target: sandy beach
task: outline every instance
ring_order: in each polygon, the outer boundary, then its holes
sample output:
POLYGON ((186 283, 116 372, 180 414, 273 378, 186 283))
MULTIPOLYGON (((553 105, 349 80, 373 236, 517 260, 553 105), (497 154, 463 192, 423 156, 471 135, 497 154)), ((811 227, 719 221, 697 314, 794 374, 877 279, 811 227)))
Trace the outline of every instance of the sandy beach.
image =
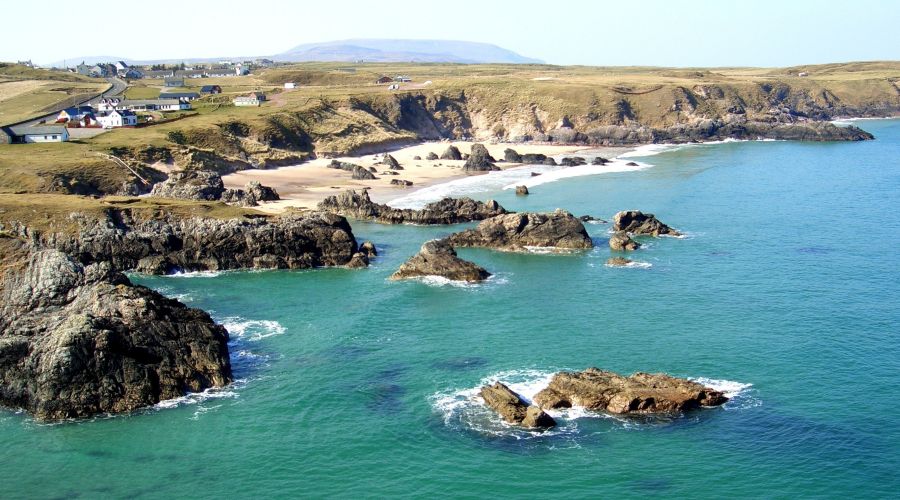
MULTIPOLYGON (((223 179, 227 188, 241 188, 250 181, 256 181, 276 189, 283 200, 264 204, 259 210, 276 213, 289 208, 312 209, 327 196, 348 189, 369 188, 371 199, 383 203, 408 194, 422 188, 468 176, 462 171, 463 161, 439 160, 424 160, 431 151, 440 156, 450 145, 454 145, 464 154, 469 153, 474 142, 429 142, 415 145, 389 152, 404 168, 398 175, 381 175, 386 167, 380 164, 384 154, 367 155, 358 157, 342 157, 337 160, 358 164, 366 168, 375 167, 377 180, 353 180, 350 172, 327 167, 333 159, 316 159, 299 165, 266 170, 246 170, 225 176, 223 179), (412 187, 400 187, 389 184, 394 178, 413 182, 412 187), (424 158, 418 161, 415 157, 424 158)), ((572 146, 498 143, 485 145, 493 157, 502 159, 506 148, 514 149, 521 154, 544 154, 550 156, 569 154, 589 150, 582 146, 572 146)), ((611 158, 627 150, 622 148, 590 148, 590 152, 603 154, 611 158)), ((522 165, 502 162, 497 164, 501 169, 515 168, 522 165)))

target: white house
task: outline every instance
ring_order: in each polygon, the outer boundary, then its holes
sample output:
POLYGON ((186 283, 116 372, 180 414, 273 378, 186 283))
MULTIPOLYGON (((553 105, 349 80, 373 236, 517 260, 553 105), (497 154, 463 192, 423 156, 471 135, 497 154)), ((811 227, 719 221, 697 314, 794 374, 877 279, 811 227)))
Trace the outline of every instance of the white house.
POLYGON ((284 83, 284 89, 294 89, 296 88, 296 84, 293 82, 286 82, 288 83, 284 83))
POLYGON ((99 116, 96 118, 103 128, 112 128, 126 126, 133 126, 137 125, 137 116, 133 111, 127 110, 122 110, 120 111, 114 110, 107 114, 99 116))
POLYGON ((61 126, 35 126, 33 127, 23 126, 11 128, 14 142, 29 143, 64 142, 69 140, 69 134, 66 128, 61 126))
POLYGON ((132 100, 116 98, 106 98, 101 100, 98 106, 99 111, 108 113, 114 110, 149 111, 155 110, 164 111, 170 111, 187 110, 191 109, 191 103, 177 99, 160 99, 138 100, 132 100))

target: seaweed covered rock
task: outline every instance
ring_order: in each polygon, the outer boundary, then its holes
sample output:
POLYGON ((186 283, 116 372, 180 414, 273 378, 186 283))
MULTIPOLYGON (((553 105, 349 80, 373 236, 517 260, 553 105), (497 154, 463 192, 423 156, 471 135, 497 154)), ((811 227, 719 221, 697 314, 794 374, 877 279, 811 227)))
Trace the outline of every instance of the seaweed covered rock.
POLYGON ((581 221, 568 212, 559 209, 551 213, 516 213, 497 216, 483 221, 474 228, 450 235, 451 244, 458 247, 483 247, 511 251, 519 251, 526 250, 530 247, 561 249, 589 249, 594 246, 581 221))
POLYGON ((421 246, 420 252, 408 259, 389 279, 396 280, 428 276, 438 276, 454 281, 477 282, 487 279, 491 274, 484 269, 473 263, 459 258, 453 248, 446 239, 430 240, 421 246))
POLYGON ((613 231, 623 231, 638 235, 644 235, 657 236, 664 235, 679 236, 681 233, 660 221, 652 214, 646 214, 637 210, 629 210, 616 213, 613 220, 613 231))
POLYGON ((595 368, 589 368, 581 372, 561 372, 554 375, 549 385, 535 396, 534 401, 542 408, 547 409, 577 406, 596 411, 603 411, 615 414, 629 414, 676 413, 695 409, 705 406, 716 406, 724 404, 729 399, 721 392, 692 381, 663 374, 636 373, 628 377, 595 368))
POLYGON ((549 428, 556 425, 555 420, 538 407, 529 404, 507 386, 497 381, 493 385, 481 387, 480 395, 487 406, 499 414, 503 419, 509 423, 531 428, 549 428))

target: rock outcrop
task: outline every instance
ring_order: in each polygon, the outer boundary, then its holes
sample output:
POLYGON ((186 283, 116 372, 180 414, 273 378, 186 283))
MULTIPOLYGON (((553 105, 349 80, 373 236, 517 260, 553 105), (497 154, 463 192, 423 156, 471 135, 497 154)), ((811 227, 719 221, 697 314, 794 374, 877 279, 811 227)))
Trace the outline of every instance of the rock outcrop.
POLYGON ((436 153, 432 152, 430 152, 426 155, 425 159, 431 161, 437 160, 440 158, 439 157, 436 153))
POLYGON ((171 174, 168 179, 153 186, 150 195, 156 197, 190 200, 211 201, 219 200, 225 190, 223 181, 218 173, 204 170, 190 170, 171 174))
POLYGON ((224 386, 232 380, 227 343, 227 332, 202 311, 190 308, 144 287, 136 286, 106 262, 84 265, 58 250, 30 250, 19 240, 4 238, 4 263, 7 267, 0 285, 0 405, 24 409, 40 420, 55 420, 86 417, 104 413, 122 413, 209 388, 224 386))
POLYGON ((587 161, 582 157, 564 157, 559 163, 559 165, 568 167, 586 165, 587 161))
POLYGON ((496 382, 494 385, 481 387, 480 395, 487 406, 495 411, 508 423, 530 428, 549 428, 556 425, 555 420, 538 407, 527 403, 517 394, 500 382, 496 382))
POLYGON ((490 155, 487 149, 484 145, 476 143, 472 145, 472 150, 463 167, 464 172, 479 172, 500 170, 495 164, 496 160, 490 155))
POLYGON ((595 368, 589 368, 582 372, 560 372, 553 377, 549 385, 535 396, 534 402, 544 409, 563 408, 577 406, 596 411, 603 411, 615 414, 631 414, 674 413, 686 411, 706 406, 717 406, 725 403, 728 399, 723 393, 695 382, 662 374, 637 373, 628 377, 595 368))
POLYGON ((408 180, 396 179, 392 179, 390 183, 392 185, 402 187, 408 187, 413 186, 413 182, 408 180))
POLYGON ((491 274, 477 265, 459 258, 453 248, 446 239, 436 239, 424 243, 419 252, 403 264, 389 279, 396 280, 428 276, 438 276, 454 281, 477 282, 487 279, 491 274))
POLYGON ((469 198, 447 198, 428 204, 423 209, 399 209, 372 202, 365 190, 349 190, 337 195, 329 196, 318 205, 319 210, 330 212, 360 220, 368 220, 391 224, 404 224, 439 225, 478 221, 499 215, 508 213, 505 209, 493 200, 485 202, 476 201, 469 198))
POLYGON ((352 179, 359 180, 375 180, 376 176, 369 170, 363 167, 359 166, 355 166, 351 171, 351 175, 352 179))
POLYGON ((389 154, 385 154, 382 160, 382 164, 387 166, 390 170, 403 170, 403 168, 397 160, 393 156, 389 154))
POLYGON ((662 235, 679 236, 681 233, 658 220, 653 214, 644 214, 642 211, 632 210, 619 212, 614 216, 613 223, 613 231, 623 231, 638 235, 643 235, 658 236, 662 235))
POLYGON ((616 251, 632 251, 637 249, 642 245, 632 239, 628 233, 624 231, 617 231, 610 236, 609 243, 610 249, 616 251))
POLYGON ((459 247, 482 247, 510 251, 522 251, 530 247, 564 249, 590 249, 593 245, 582 223, 570 213, 559 209, 551 213, 516 213, 497 216, 482 221, 477 227, 450 235, 450 244, 459 247))
POLYGON ((522 163, 522 156, 516 151, 508 147, 504 152, 504 161, 511 163, 522 163))
POLYGON ((440 160, 463 160, 462 155, 460 151, 456 146, 450 145, 440 156, 440 160))
POLYGON ((606 261, 605 265, 612 267, 625 267, 634 262, 632 260, 621 257, 611 257, 606 261))
POLYGON ((248 207, 258 206, 259 202, 278 201, 280 197, 274 188, 262 185, 256 181, 251 181, 242 189, 226 189, 222 194, 220 200, 226 203, 248 207))
POLYGON ((530 193, 528 187, 524 185, 518 185, 520 186, 516 186, 516 195, 529 195, 530 193))

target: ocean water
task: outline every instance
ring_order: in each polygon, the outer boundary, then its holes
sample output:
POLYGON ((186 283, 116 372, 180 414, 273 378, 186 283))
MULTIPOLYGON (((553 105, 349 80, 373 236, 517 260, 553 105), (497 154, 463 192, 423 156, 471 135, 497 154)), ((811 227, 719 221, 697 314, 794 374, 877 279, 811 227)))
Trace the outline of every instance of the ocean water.
POLYGON ((591 252, 569 254, 513 254, 469 249, 458 253, 496 273, 486 284, 465 286, 436 280, 393 283, 386 278, 426 240, 460 228, 353 224, 358 238, 374 240, 381 254, 369 270, 207 273, 175 277, 134 277, 136 281, 208 311, 231 330, 236 384, 126 416, 44 426, 16 412, 0 412, 1 498, 354 497, 647 497, 893 497, 900 488, 900 420, 893 405, 900 397, 900 120, 860 122, 879 139, 864 143, 737 142, 643 152, 632 158, 646 167, 546 182, 533 187, 530 197, 518 197, 496 184, 468 191, 516 210, 566 210, 607 218, 629 207, 652 212, 688 236, 654 239, 630 257, 643 264, 629 268, 606 268, 608 224, 587 225, 599 246, 591 252), (480 384, 503 379, 528 397, 556 370, 591 366, 624 372, 659 371, 702 380, 735 396, 726 406, 668 419, 617 419, 575 410, 559 414, 560 428, 535 434, 503 425, 472 397, 480 384))

